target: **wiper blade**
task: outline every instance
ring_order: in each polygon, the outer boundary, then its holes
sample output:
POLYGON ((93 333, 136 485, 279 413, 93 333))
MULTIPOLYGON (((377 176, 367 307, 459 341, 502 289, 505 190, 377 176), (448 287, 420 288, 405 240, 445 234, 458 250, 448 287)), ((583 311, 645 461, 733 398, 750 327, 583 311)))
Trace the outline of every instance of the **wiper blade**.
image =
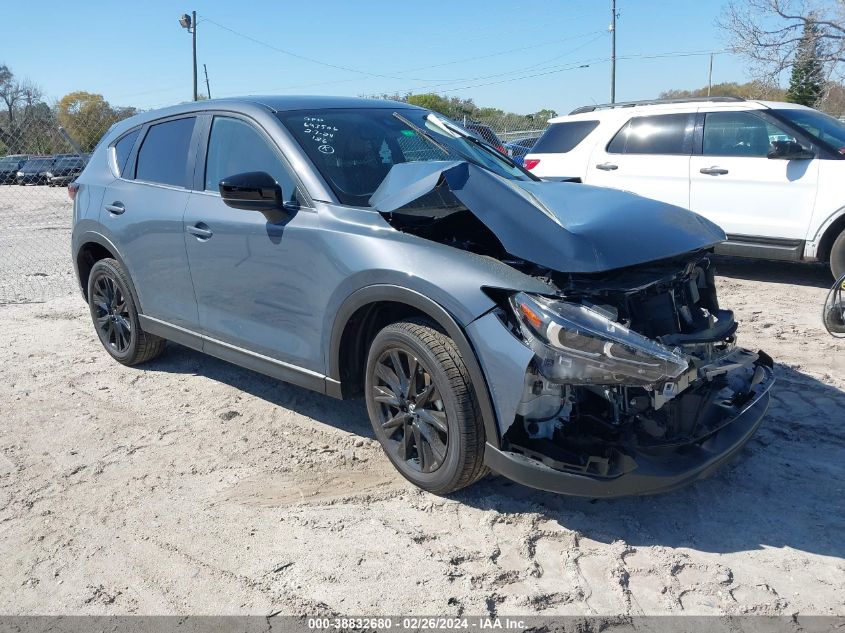
POLYGON ((442 125, 449 131, 472 143, 498 159, 506 159, 507 162, 515 166, 517 166, 510 157, 496 149, 496 148, 472 134, 465 131, 450 122, 439 117, 436 117, 438 123, 442 125))
POLYGON ((445 146, 438 141, 428 132, 413 123, 397 112, 395 112, 391 115, 396 118, 434 145, 448 156, 454 154, 445 146))

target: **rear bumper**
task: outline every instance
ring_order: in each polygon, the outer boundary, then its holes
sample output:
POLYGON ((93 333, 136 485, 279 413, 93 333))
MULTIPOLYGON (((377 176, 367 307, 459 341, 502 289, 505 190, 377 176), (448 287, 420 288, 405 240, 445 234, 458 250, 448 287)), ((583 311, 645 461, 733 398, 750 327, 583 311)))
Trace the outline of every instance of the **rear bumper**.
POLYGON ((518 453, 500 450, 487 443, 484 462, 494 471, 518 483, 542 490, 564 494, 599 498, 662 493, 678 488, 706 476, 730 459, 743 448, 759 427, 769 406, 770 398, 769 390, 774 382, 772 371, 766 368, 767 376, 757 397, 746 404, 742 411, 718 431, 701 444, 688 445, 669 455, 658 457, 637 453, 630 455, 636 462, 636 468, 624 474, 611 478, 556 470, 518 453))

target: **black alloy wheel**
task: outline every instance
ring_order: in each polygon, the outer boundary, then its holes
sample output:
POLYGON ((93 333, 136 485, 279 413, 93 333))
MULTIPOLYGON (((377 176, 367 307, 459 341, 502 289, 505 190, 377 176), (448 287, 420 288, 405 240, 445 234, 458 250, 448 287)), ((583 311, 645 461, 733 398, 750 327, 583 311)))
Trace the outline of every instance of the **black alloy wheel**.
POLYGON ((386 325, 374 338, 369 348, 365 376, 364 393, 373 430, 387 456, 400 473, 416 486, 436 494, 448 494, 484 478, 488 471, 483 462, 485 446, 485 431, 477 400, 468 371, 454 341, 428 319, 420 317, 386 325))
POLYGON ((424 473, 432 473, 442 465, 446 457, 449 439, 447 416, 441 397, 429 371, 410 350, 394 347, 382 353, 375 366, 376 380, 372 388, 372 398, 378 405, 378 420, 384 432, 388 450, 392 451, 397 459, 404 461, 411 469, 424 473))
POLYGON ((94 319, 102 340, 118 354, 124 354, 129 348, 133 335, 131 319, 126 299, 114 279, 106 275, 99 275, 93 284, 93 291, 92 301, 95 312, 94 319))
POLYGON ((104 347, 115 360, 126 365, 134 365, 150 360, 163 353, 166 343, 164 339, 145 332, 141 327, 128 274, 119 262, 110 258, 98 260, 91 269, 88 281, 88 301, 92 320, 99 338, 104 347))

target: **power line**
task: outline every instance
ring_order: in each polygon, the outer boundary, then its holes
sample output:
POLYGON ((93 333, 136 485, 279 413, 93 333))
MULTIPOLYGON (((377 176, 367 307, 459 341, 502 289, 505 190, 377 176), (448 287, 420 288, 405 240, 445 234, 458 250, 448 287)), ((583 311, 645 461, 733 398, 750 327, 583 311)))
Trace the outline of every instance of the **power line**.
MULTIPOLYGON (((499 84, 511 81, 516 81, 548 75, 592 66, 598 64, 610 62, 611 58, 595 58, 590 60, 586 60, 543 72, 526 75, 519 77, 510 78, 498 81, 446 89, 440 92, 449 92, 460 90, 499 84)), ((732 52, 728 50, 721 51, 680 51, 652 54, 632 54, 624 56, 617 56, 616 60, 628 60, 641 59, 645 60, 672 57, 686 57, 723 54, 732 52)))
MULTIPOLYGON (((427 78, 400 76, 381 73, 376 73, 323 61, 281 48, 252 36, 228 27, 202 15, 202 21, 212 24, 237 36, 285 55, 334 69, 363 75, 376 78, 404 81, 415 81, 424 83, 437 82, 444 84, 456 81, 473 81, 481 78, 427 78)), ((398 74, 462 63, 493 57, 569 41, 604 33, 603 31, 592 31, 573 36, 544 42, 531 44, 516 48, 478 56, 394 72, 398 74)), ((508 72, 522 72, 528 69, 559 59, 561 54, 551 58, 535 64, 508 72)), ((293 86, 289 87, 293 88, 315 86, 350 81, 343 79, 293 86)), ((497 73, 501 75, 507 73, 497 73)))

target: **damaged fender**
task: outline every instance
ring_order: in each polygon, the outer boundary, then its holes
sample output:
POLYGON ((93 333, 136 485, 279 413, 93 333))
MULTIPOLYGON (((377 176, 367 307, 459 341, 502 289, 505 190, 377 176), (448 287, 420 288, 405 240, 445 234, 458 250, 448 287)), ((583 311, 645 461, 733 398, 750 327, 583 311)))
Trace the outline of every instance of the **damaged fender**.
POLYGON ((512 376, 524 376, 535 353, 510 333, 500 319, 491 311, 468 325, 465 329, 473 343, 475 350, 485 374, 496 414, 500 437, 503 437, 515 420, 517 409, 523 396, 524 384, 522 380, 514 380, 512 376))
POLYGON ((699 215, 684 209, 622 191, 573 183, 537 181, 510 181, 466 161, 434 161, 395 164, 368 202, 381 213, 392 213, 438 187, 447 186, 460 202, 493 232, 509 254, 553 270, 570 273, 595 273, 667 258, 716 245, 726 239, 724 232, 716 225, 699 215))

